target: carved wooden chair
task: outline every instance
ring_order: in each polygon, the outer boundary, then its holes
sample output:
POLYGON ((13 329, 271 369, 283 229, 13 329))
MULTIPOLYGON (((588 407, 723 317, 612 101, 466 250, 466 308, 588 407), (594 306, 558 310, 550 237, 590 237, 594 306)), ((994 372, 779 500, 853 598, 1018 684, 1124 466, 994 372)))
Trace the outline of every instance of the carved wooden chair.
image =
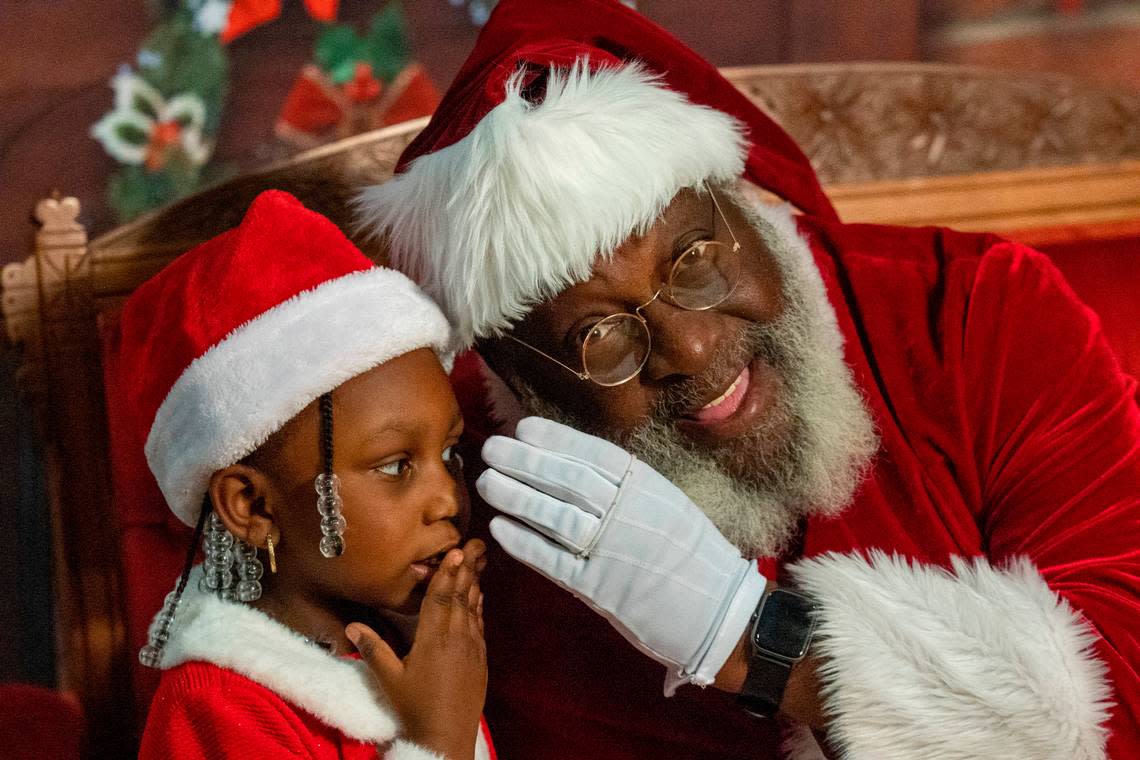
MULTIPOLYGON (((44 443, 53 534, 60 689, 77 696, 87 715, 92 756, 106 758, 130 754, 154 677, 138 670, 135 654, 145 635, 145 626, 175 577, 189 534, 170 517, 142 463, 141 442, 131 440, 111 378, 130 368, 114 367, 113 324, 117 307, 131 291, 181 252, 237 223, 255 195, 268 187, 285 189, 347 229, 346 201, 358 186, 385 181, 402 149, 427 122, 423 118, 339 142, 228 182, 91 240, 77 220, 80 207, 73 197, 44 199, 35 210, 40 226, 34 252, 26 261, 4 267, 2 299, 6 338, 23 351, 19 382, 33 408, 44 443)), ((946 66, 907 64, 859 64, 728 69, 728 77, 787 128, 812 159, 844 220, 908 224, 937 224, 1002 232, 1048 249, 1086 300, 1101 312, 1108 333, 1135 375, 1140 367, 1140 96, 1086 87, 1061 78, 1011 75, 946 66)))

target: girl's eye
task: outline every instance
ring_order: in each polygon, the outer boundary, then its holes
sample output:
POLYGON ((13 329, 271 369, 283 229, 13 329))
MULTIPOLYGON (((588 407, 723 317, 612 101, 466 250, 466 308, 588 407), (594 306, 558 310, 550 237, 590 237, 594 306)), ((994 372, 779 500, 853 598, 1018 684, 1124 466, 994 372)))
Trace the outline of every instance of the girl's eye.
POLYGON ((380 466, 376 468, 377 471, 392 477, 398 477, 404 475, 410 466, 410 460, 404 458, 380 466))
POLYGON ((442 454, 442 458, 444 462, 450 462, 452 458, 453 454, 453 447, 449 446, 444 450, 442 454))

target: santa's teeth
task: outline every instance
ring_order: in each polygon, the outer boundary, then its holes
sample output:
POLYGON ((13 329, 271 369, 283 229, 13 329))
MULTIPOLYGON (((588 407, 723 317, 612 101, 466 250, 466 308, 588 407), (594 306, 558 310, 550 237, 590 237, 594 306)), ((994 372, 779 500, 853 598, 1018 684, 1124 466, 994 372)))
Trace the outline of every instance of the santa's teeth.
POLYGON ((709 409, 720 405, 729 396, 733 393, 741 381, 741 377, 739 375, 737 378, 720 396, 706 404, 702 409, 709 409))

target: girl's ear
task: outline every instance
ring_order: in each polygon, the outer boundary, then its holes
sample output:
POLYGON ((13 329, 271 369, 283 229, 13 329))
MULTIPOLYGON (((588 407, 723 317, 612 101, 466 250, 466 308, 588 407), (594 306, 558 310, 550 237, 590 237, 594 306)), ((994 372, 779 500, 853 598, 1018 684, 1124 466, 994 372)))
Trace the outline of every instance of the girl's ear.
POLYGON ((266 475, 259 470, 244 464, 235 464, 217 471, 212 475, 209 486, 209 493, 216 515, 230 533, 236 537, 255 547, 264 547, 269 536, 278 541, 280 536, 275 524, 273 509, 267 497, 272 486, 266 475))

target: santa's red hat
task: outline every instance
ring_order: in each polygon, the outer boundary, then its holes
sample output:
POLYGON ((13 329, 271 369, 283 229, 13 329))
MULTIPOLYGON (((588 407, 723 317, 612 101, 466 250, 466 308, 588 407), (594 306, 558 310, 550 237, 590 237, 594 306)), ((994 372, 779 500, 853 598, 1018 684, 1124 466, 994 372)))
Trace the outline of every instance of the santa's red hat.
POLYGON ((392 264, 413 276, 442 305, 464 346, 477 337, 499 335, 535 304, 588 277, 598 256, 607 256, 630 235, 647 229, 680 189, 743 177, 793 203, 807 214, 835 217, 807 159, 789 136, 710 65, 666 32, 615 0, 502 0, 428 126, 403 153, 394 179, 364 191, 358 199, 358 219, 368 230, 389 234, 392 264))
POLYGON ((121 366, 129 368, 127 391, 142 429, 147 460, 171 509, 183 522, 194 525, 212 473, 249 455, 309 403, 348 380, 388 360, 418 348, 431 347, 448 368, 451 356, 449 328, 439 308, 402 273, 374 266, 328 219, 307 209, 287 192, 267 191, 256 198, 239 226, 189 251, 138 289, 125 304, 120 321, 121 366))

